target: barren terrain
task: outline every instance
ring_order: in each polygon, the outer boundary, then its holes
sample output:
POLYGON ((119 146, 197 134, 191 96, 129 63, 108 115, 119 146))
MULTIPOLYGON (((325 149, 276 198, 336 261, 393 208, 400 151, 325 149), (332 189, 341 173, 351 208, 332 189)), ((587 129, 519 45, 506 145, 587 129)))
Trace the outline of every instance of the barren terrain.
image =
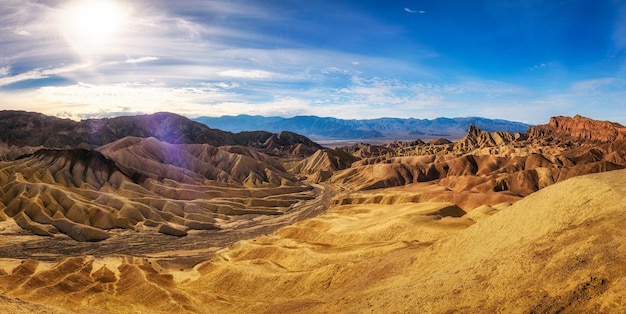
MULTIPOLYGON (((620 312, 626 308, 626 246, 624 205, 626 196, 626 131, 622 125, 579 117, 553 117, 548 124, 530 128, 526 133, 487 132, 471 126, 466 136, 455 142, 440 140, 369 144, 323 149, 296 135, 270 135, 265 142, 231 143, 191 141, 184 131, 185 140, 174 140, 167 134, 124 134, 126 120, 105 123, 91 120, 97 131, 82 130, 81 140, 95 134, 116 134, 101 145, 79 143, 74 147, 49 147, 45 145, 61 142, 51 137, 45 143, 16 141, 17 136, 5 132, 0 175, 0 312, 7 313, 125 313, 132 312, 155 313, 283 313, 526 312, 539 313, 620 312)), ((170 130, 188 130, 184 120, 171 118, 170 130)), ((18 115, 14 121, 29 120, 18 115)), ((59 129, 53 122, 45 127, 59 129)), ((152 117, 142 117, 148 125, 152 117)))

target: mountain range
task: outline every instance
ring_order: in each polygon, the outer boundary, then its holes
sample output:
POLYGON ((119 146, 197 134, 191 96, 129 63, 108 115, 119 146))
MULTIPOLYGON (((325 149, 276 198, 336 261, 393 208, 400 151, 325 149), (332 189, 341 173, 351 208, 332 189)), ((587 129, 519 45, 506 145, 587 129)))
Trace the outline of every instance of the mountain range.
POLYGON ((99 119, 91 119, 76 121, 49 116, 34 112, 16 111, 0 111, 0 160, 14 158, 22 154, 31 153, 41 148, 83 148, 90 149, 110 143, 129 136, 143 138, 153 137, 161 141, 173 144, 206 144, 214 146, 230 146, 235 145, 253 147, 265 153, 283 155, 287 154, 310 155, 322 146, 303 136, 290 132, 271 133, 264 131, 245 132, 233 133, 210 128, 205 125, 176 114, 164 112, 149 115, 127 116, 99 119))
POLYGON ((418 119, 412 118, 385 118, 361 120, 311 116, 296 116, 291 118, 254 116, 248 115, 209 117, 205 116, 192 119, 210 127, 232 132, 264 130, 270 132, 288 131, 304 135, 316 141, 335 139, 395 139, 402 140, 419 138, 430 139, 442 137, 453 139, 458 139, 464 136, 471 125, 476 126, 483 130, 491 132, 504 131, 513 133, 526 132, 530 125, 513 121, 475 117, 455 118, 418 119))

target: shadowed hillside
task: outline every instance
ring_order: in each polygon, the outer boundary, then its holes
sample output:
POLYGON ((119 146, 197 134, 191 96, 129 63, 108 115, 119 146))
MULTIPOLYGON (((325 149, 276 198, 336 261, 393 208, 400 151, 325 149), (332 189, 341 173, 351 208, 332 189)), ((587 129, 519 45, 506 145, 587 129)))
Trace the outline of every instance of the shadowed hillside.
POLYGON ((18 149, 25 153, 31 152, 39 148, 94 148, 129 136, 142 138, 153 137, 162 141, 174 144, 208 144, 214 146, 236 145, 253 147, 267 153, 278 155, 286 155, 293 154, 297 156, 309 155, 322 147, 303 136, 288 132, 277 134, 262 131, 256 132, 244 132, 236 134, 206 127, 206 125, 192 121, 182 116, 170 113, 156 113, 151 115, 131 116, 112 118, 83 120, 79 122, 44 115, 37 113, 18 111, 0 111, 0 141, 4 147, 0 146, 0 152, 4 159, 9 159, 16 154, 10 154, 9 150, 18 149))
POLYGON ((311 188, 300 183, 277 162, 268 156, 244 147, 225 147, 219 148, 204 144, 171 144, 151 138, 144 139, 128 137, 102 147, 97 151, 81 149, 61 150, 41 150, 10 163, 0 164, 0 184, 2 191, 0 202, 6 206, 3 211, 5 219, 11 217, 23 228, 40 235, 65 234, 78 241, 99 241, 109 237, 108 230, 115 229, 151 230, 179 236, 186 235, 188 230, 208 230, 218 228, 217 219, 227 219, 228 215, 259 214, 277 214, 299 201, 312 197, 308 192, 311 188))

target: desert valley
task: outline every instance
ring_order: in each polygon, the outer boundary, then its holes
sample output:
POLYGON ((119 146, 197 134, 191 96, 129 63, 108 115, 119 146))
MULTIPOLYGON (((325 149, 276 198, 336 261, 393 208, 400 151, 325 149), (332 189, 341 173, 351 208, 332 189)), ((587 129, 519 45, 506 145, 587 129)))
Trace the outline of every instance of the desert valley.
POLYGON ((626 1, 425 1, 83 0, 0 0, 0 309, 0 314, 255 313, 626 313, 626 29, 626 1))
POLYGON ((298 133, 253 131, 230 134, 170 113, 75 122, 30 112, 4 111, 0 115, 0 312, 5 313, 365 313, 468 312, 544 313, 619 312, 626 309, 626 233, 622 227, 626 221, 626 128, 619 124, 580 117, 552 117, 547 124, 529 127, 527 132, 488 132, 472 125, 462 138, 404 141, 325 148, 298 133))

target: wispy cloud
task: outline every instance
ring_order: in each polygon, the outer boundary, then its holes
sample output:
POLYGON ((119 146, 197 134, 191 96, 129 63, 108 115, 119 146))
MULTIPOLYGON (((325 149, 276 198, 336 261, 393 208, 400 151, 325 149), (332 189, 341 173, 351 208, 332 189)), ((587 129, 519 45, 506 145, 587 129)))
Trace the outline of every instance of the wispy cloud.
POLYGON ((233 87, 227 84, 209 86, 200 84, 192 87, 170 87, 153 84, 129 83, 110 85, 95 85, 83 83, 61 87, 44 87, 32 92, 35 98, 49 103, 66 104, 76 115, 97 112, 102 113, 104 117, 109 112, 129 111, 147 113, 162 111, 173 111, 181 114, 196 115, 202 112, 202 104, 228 101, 233 95, 227 91, 233 87))
POLYGON ((465 95, 472 94, 481 94, 488 97, 508 95, 521 96, 530 93, 530 92, 527 88, 515 85, 494 81, 485 81, 467 80, 457 84, 449 84, 437 89, 444 93, 465 95))
POLYGON ((626 4, 623 4, 619 9, 618 15, 619 17, 613 31, 613 39, 618 49, 622 50, 626 48, 626 4))
POLYGON ((15 30, 14 33, 21 36, 32 36, 34 35, 30 32, 26 30, 22 29, 17 29, 19 30, 15 30))
POLYGON ((140 63, 154 61, 159 60, 159 58, 158 57, 150 56, 143 56, 145 57, 134 58, 130 58, 125 60, 124 62, 127 63, 135 64, 140 63))
POLYGON ((11 71, 11 67, 9 66, 3 66, 5 67, 0 67, 0 78, 3 77, 7 76, 9 75, 11 71))
POLYGON ((531 71, 536 71, 545 69, 550 68, 554 66, 554 63, 552 62, 542 62, 544 63, 539 63, 532 66, 527 69, 531 71))
POLYGON ((626 80, 619 78, 608 77, 577 81, 573 82, 561 90, 552 90, 540 93, 536 92, 528 96, 507 100, 507 110, 503 112, 501 107, 485 107, 483 111, 489 111, 492 116, 498 114, 504 118, 533 123, 546 123, 547 117, 558 115, 567 115, 572 116, 578 114, 596 119, 613 121, 622 123, 626 123, 626 113, 623 109, 626 105, 626 80), (538 121, 538 117, 544 118, 538 121))
POLYGON ((404 11, 412 14, 418 13, 420 14, 424 14, 427 12, 424 10, 414 10, 406 7, 405 6, 404 11))
POLYGON ((90 66, 90 64, 75 64, 56 68, 51 68, 47 69, 43 68, 36 69, 15 75, 11 76, 0 77, 0 87, 24 81, 31 80, 43 79, 48 78, 54 75, 60 75, 66 73, 72 72, 80 69, 84 69, 90 66))
POLYGON ((227 70, 219 72, 218 75, 225 77, 237 78, 248 79, 268 79, 275 78, 279 76, 279 74, 261 70, 257 70, 235 69, 230 69, 232 70, 227 70))
MULTIPOLYGON (((579 81, 572 84, 569 90, 573 93, 580 94, 584 94, 590 96, 598 96, 610 94, 615 93, 620 93, 626 97, 626 79, 611 77, 607 77, 605 78, 600 78, 588 80, 579 81)), ((626 98, 624 98, 622 102, 626 105, 626 98)))

